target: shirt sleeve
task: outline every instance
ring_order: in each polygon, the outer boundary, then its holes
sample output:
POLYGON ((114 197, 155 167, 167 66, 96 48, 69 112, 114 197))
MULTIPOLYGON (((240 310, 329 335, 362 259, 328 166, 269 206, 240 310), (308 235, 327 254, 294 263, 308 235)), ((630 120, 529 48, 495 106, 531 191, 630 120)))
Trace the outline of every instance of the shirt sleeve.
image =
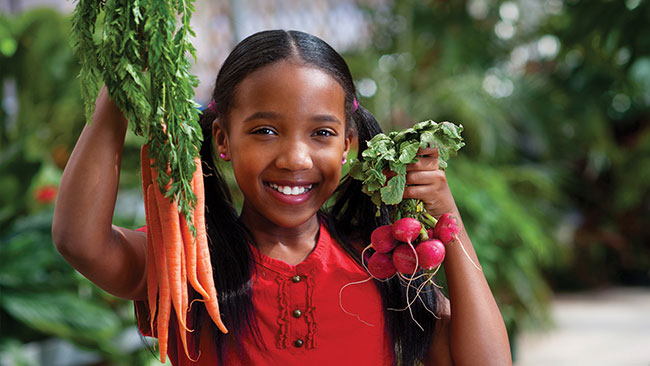
MULTIPOLYGON (((138 328, 141 334, 144 336, 152 337, 153 333, 151 328, 150 315, 150 310, 148 302, 143 300, 135 300, 134 303, 134 310, 138 328)), ((155 319, 153 325, 155 328, 155 319)))

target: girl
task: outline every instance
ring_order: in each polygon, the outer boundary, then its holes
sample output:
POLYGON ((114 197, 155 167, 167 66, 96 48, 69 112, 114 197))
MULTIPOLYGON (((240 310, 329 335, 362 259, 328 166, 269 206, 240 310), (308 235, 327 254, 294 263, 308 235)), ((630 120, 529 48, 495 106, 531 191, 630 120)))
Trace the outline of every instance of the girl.
MULTIPOLYGON (((389 208, 383 207, 380 218, 375 216, 375 207, 361 191, 361 183, 346 177, 339 185, 341 170, 355 134, 359 141, 359 154, 366 148, 365 141, 382 131, 373 116, 357 102, 354 82, 343 58, 322 40, 302 32, 273 30, 257 33, 240 42, 225 61, 217 77, 210 107, 200 117, 205 140, 200 151, 205 173, 206 221, 220 306, 229 334, 219 332, 200 303, 195 303, 188 317, 194 332, 190 333, 191 360, 179 346, 176 324, 170 323, 169 357, 174 365, 198 364, 203 365, 335 365, 504 365, 511 364, 509 345, 503 320, 482 272, 476 270, 457 244, 448 246, 444 264, 448 282, 449 300, 436 289, 422 294, 422 301, 413 304, 413 316, 425 330, 418 328, 408 311, 393 311, 406 306, 405 287, 396 279, 347 287, 338 298, 343 285, 369 277, 360 264, 360 254, 374 228, 388 223, 389 208), (229 191, 215 164, 216 158, 230 162, 245 200, 240 215, 234 210, 229 191), (432 309, 440 318, 433 317, 424 307, 432 309), (333 196, 329 210, 322 206, 333 196)), ((111 225, 119 178, 120 162, 127 122, 102 89, 97 101, 94 122, 84 129, 63 174, 53 224, 55 246, 72 265, 101 288, 117 296, 134 300, 141 332, 150 335, 145 280, 146 266, 145 233, 111 225)), ((418 162, 409 166, 404 197, 421 199, 434 217, 450 211, 460 218, 443 171, 439 170, 436 150, 421 150, 418 162)), ((478 261, 463 227, 460 236, 473 261, 478 261)))

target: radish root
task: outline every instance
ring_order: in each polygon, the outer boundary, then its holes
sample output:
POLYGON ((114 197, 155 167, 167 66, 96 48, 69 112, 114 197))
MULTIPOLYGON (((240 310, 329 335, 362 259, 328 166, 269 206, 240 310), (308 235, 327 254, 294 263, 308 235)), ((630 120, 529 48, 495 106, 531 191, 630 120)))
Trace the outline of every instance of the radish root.
POLYGON ((457 242, 460 246, 464 253, 468 259, 477 270, 482 271, 482 270, 481 266, 476 264, 472 259, 464 247, 460 239, 457 235, 454 235, 454 242, 457 242))
POLYGON ((340 308, 347 314, 355 317, 361 322, 369 326, 374 326, 374 324, 371 324, 361 319, 361 317, 357 314, 347 311, 343 305, 342 300, 342 293, 345 288, 352 285, 365 283, 373 279, 373 276, 369 276, 368 278, 360 281, 351 282, 345 285, 340 289, 339 294, 339 300, 340 308))
MULTIPOLYGON (((414 254, 415 260, 415 264, 414 271, 408 279, 406 293, 407 304, 406 308, 408 308, 410 316, 416 325, 423 331, 425 330, 415 318, 414 318, 411 305, 419 296, 419 291, 416 294, 413 301, 409 302, 409 290, 412 286, 411 284, 415 276, 415 273, 417 273, 417 269, 419 265, 418 261, 418 257, 414 247, 409 240, 407 243, 415 255, 414 254)), ((420 286, 419 290, 421 290, 422 286, 420 286)))

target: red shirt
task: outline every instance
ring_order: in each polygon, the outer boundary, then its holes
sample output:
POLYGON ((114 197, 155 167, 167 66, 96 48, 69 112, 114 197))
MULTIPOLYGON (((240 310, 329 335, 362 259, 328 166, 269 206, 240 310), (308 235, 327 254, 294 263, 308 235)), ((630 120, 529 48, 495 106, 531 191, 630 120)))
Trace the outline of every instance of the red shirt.
MULTIPOLYGON (((254 250, 256 271, 253 276, 253 305, 261 335, 267 350, 260 351, 251 336, 243 339, 243 355, 241 359, 232 351, 228 354, 227 365, 308 365, 312 366, 325 365, 331 366, 360 365, 393 365, 392 345, 385 329, 381 298, 375 284, 371 281, 346 286, 341 293, 340 301, 346 311, 359 317, 345 313, 339 302, 339 291, 347 284, 368 279, 369 275, 331 238, 324 225, 321 225, 320 236, 315 248, 304 261, 297 265, 290 265, 254 250)), ((201 354, 197 364, 188 360, 178 338, 177 328, 170 324, 169 358, 174 366, 197 365, 217 365, 213 342, 203 340, 209 337, 210 327, 202 327, 201 354)), ((144 335, 150 335, 145 302, 136 301, 136 313, 139 327, 144 335)))

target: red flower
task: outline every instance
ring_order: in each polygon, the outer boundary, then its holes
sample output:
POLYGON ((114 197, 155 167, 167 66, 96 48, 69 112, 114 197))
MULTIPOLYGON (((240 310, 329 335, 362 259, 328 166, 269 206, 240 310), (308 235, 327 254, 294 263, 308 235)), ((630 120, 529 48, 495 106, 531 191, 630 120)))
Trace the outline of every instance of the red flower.
POLYGON ((48 204, 54 202, 57 194, 57 186, 53 185, 46 185, 40 187, 35 190, 34 195, 34 199, 38 202, 44 204, 48 204))

